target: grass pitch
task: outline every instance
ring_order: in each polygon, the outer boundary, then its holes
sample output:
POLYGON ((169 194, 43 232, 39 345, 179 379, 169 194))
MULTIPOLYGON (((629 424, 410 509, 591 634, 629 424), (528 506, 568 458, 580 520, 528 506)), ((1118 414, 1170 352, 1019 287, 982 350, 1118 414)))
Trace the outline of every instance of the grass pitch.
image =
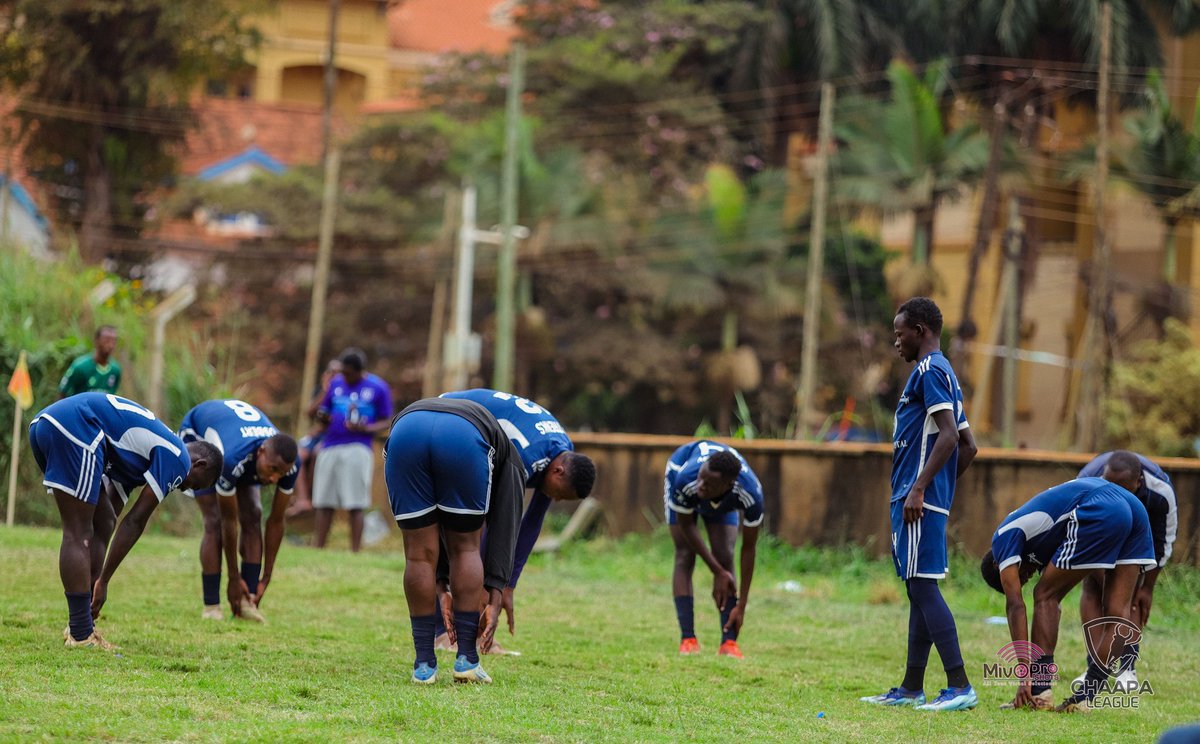
MULTIPOLYGON (((517 636, 501 640, 524 655, 484 660, 497 683, 489 687, 452 686, 447 675, 432 689, 409 684, 412 654, 396 541, 361 555, 284 546, 263 608, 271 624, 201 622, 197 540, 145 536, 115 577, 100 628, 122 648, 119 655, 61 647, 67 611, 57 573, 58 531, 20 528, 0 532, 0 740, 235 741, 897 741, 1043 742, 1150 741, 1171 724, 1200 720, 1200 572, 1173 565, 1161 579, 1139 674, 1155 688, 1137 710, 1112 710, 1074 716, 996 710, 1012 694, 1009 687, 982 686, 982 668, 1008 640, 1006 628, 983 622, 1004 612, 1002 598, 984 586, 968 560, 957 560, 944 590, 957 619, 967 669, 982 699, 975 711, 945 714, 873 708, 856 700, 898 684, 904 665, 907 610, 888 562, 866 559, 861 551, 794 549, 768 542, 761 555, 741 643, 745 661, 715 657, 719 636, 706 571, 698 567, 696 623, 704 653, 681 659, 670 589, 671 552, 667 535, 587 542, 530 561, 517 596, 517 636)), ((1081 671, 1084 653, 1074 604, 1068 604, 1056 658, 1070 677, 1081 671)), ((925 689, 934 694, 944 680, 935 651, 925 689)), ((440 656, 444 673, 453 660, 440 656)))

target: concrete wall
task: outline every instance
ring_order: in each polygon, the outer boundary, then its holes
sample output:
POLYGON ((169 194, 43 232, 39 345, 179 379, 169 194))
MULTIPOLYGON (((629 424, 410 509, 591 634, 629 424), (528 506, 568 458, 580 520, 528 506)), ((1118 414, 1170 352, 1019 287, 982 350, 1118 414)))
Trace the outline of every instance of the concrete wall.
MULTIPOLYGON (((891 453, 890 445, 836 444, 827 445, 782 441, 736 442, 729 442, 744 455, 762 481, 766 495, 766 530, 793 544, 835 545, 853 543, 867 544, 878 555, 890 550, 888 506, 891 453)), ((988 549, 993 531, 1006 514, 1041 491, 1072 478, 1091 456, 1046 451, 983 449, 959 484, 950 520, 950 540, 972 555, 980 555, 988 549)), ((663 523, 663 470, 672 451, 690 439, 680 437, 573 433, 577 450, 591 456, 597 462, 598 478, 594 495, 604 504, 606 525, 612 534, 650 530, 663 523)), ((1200 492, 1200 461, 1166 458, 1157 460, 1173 479, 1179 504, 1179 530, 1172 561, 1200 564, 1200 512, 1195 495, 1200 492)))

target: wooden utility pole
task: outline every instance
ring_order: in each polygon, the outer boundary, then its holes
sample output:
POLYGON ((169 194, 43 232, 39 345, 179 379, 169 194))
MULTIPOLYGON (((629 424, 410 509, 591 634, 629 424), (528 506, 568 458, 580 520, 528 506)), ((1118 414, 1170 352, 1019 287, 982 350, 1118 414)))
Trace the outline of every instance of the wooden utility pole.
POLYGON ((1109 111, 1112 15, 1111 2, 1102 2, 1097 121, 1096 169, 1093 189, 1095 224, 1093 242, 1093 255, 1087 324, 1081 357, 1084 367, 1080 387, 1077 426, 1074 439, 1078 449, 1091 452, 1096 448, 1101 420, 1101 406, 1105 391, 1108 355, 1108 326, 1111 252, 1106 229, 1106 213, 1105 194, 1109 171, 1109 111))
POLYGON ((798 418, 795 429, 797 439, 809 436, 809 420, 813 411, 813 399, 816 382, 816 367, 819 342, 822 280, 828 194, 828 171, 833 125, 833 111, 837 89, 827 82, 822 85, 815 173, 814 178, 813 216, 807 277, 803 326, 801 377, 797 394, 798 418))
POLYGON ((336 211, 337 186, 340 163, 339 150, 331 148, 325 162, 324 184, 319 231, 318 248, 313 284, 311 307, 302 380, 299 396, 298 413, 294 428, 297 432, 302 428, 309 398, 316 384, 316 373, 325 316, 325 308, 330 270, 336 211))
POLYGON ((1020 261, 1024 239, 1024 226, 1020 211, 1020 202, 1016 196, 1011 196, 1009 208, 1008 231, 1005 247, 1004 291, 1005 337, 1004 343, 1006 348, 1002 370, 1004 408, 1003 417, 1003 445, 1010 448, 1015 446, 1015 428, 1018 390, 1017 383, 1019 336, 1019 283, 1020 261))
POLYGON ((332 136, 332 119, 337 79, 336 55, 338 22, 340 7, 340 0, 329 0, 329 24, 323 83, 322 138, 322 153, 320 162, 325 163, 329 153, 332 136))
POLYGON ((498 257, 496 309, 496 337, 494 359, 493 388, 502 391, 511 391, 514 376, 515 356, 515 299, 516 229, 518 188, 517 169, 519 154, 519 138, 524 69, 524 46, 518 42, 513 45, 511 53, 506 117, 505 146, 502 175, 502 242, 498 257))

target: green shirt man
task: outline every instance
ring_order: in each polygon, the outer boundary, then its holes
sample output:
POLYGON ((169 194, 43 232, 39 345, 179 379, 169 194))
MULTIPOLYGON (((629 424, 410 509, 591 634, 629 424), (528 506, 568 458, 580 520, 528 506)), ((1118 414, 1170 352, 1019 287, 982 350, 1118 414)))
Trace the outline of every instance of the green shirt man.
POLYGON ((62 397, 93 391, 115 393, 120 385, 121 369, 118 363, 111 356, 116 346, 117 332, 114 327, 105 325, 97 329, 94 339, 95 352, 77 357, 64 374, 59 386, 62 397))

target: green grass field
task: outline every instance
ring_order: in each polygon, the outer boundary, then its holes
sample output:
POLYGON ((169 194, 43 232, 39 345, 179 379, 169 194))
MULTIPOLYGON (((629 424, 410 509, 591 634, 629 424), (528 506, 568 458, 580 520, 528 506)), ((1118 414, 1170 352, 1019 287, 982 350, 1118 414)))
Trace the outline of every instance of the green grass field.
MULTIPOLYGON (((770 543, 763 549, 742 640, 745 661, 718 658, 715 610, 697 600, 697 627, 705 654, 681 659, 669 584, 671 561, 667 535, 578 543, 556 556, 534 556, 517 596, 517 636, 503 641, 524 655, 485 660, 497 683, 489 687, 454 687, 446 677, 433 689, 408 684, 412 653, 396 542, 357 556, 339 551, 320 552, 285 544, 264 608, 271 625, 200 622, 197 540, 147 536, 137 545, 113 581, 101 628, 121 653, 63 649, 60 636, 67 614, 57 571, 58 531, 21 528, 0 531, 1 740, 230 741, 765 741, 1149 741, 1172 724, 1200 719, 1200 572, 1174 567, 1163 577, 1139 672, 1156 690, 1137 711, 1115 710, 1073 716, 996 710, 1011 695, 1008 687, 980 687, 981 706, 972 712, 941 714, 869 707, 856 699, 898 683, 904 661, 907 611, 888 563, 866 559, 859 551, 794 549, 770 543), (800 592, 777 588, 786 580, 800 583, 800 592)), ((984 618, 1003 613, 1001 597, 985 588, 966 559, 957 561, 946 587, 973 682, 1007 639, 1006 627, 985 624, 984 618)), ((1066 609, 1057 659, 1072 676, 1080 670, 1084 652, 1073 606, 1066 609)), ((945 683, 935 654, 926 690, 945 683)), ((696 584, 704 595, 710 582, 698 571, 696 584)))

